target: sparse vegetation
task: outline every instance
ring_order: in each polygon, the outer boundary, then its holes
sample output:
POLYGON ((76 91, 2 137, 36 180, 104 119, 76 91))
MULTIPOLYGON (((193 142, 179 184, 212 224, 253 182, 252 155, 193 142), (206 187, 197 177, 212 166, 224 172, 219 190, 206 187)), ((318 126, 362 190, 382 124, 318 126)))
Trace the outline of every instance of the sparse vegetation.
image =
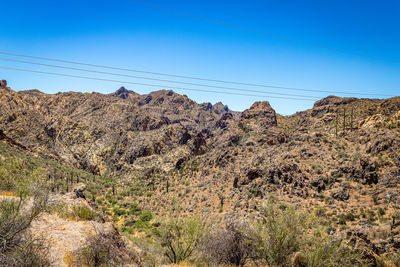
MULTIPOLYGON (((50 262, 47 258, 47 246, 45 242, 42 238, 33 236, 28 230, 33 220, 38 217, 41 212, 45 210, 47 203, 47 192, 46 187, 37 171, 28 176, 26 180, 21 179, 7 180, 7 190, 15 190, 15 196, 0 198, 0 240, 2 245, 0 247, 0 266, 50 266, 50 262)), ((9 171, 16 167, 18 171, 22 170, 21 166, 7 166, 9 171)), ((18 172, 13 173, 18 174, 18 172)))
POLYGON ((181 219, 177 218, 172 218, 161 228, 161 244, 164 249, 164 254, 170 263, 178 263, 187 259, 192 256, 195 251, 198 247, 200 242, 203 237, 204 233, 204 223, 201 219, 193 218, 185 218, 181 219))
POLYGON ((238 219, 230 218, 226 223, 225 227, 221 228, 216 226, 208 232, 204 239, 202 246, 202 260, 213 265, 226 265, 243 266, 247 262, 253 258, 255 250, 255 246, 249 234, 249 224, 245 221, 239 221, 238 219))
POLYGON ((117 232, 111 232, 107 233, 101 230, 95 229, 95 234, 89 237, 86 243, 89 244, 81 249, 75 252, 75 264, 79 265, 83 265, 92 267, 103 266, 120 266, 126 264, 133 263, 139 258, 134 252, 127 249, 124 242, 117 232))

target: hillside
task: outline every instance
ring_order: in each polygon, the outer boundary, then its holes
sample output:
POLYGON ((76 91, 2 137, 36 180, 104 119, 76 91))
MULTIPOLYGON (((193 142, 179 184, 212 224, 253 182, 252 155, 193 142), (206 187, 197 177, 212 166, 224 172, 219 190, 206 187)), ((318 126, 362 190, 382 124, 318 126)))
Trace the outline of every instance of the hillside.
MULTIPOLYGON (((272 197, 305 213, 313 214, 321 219, 330 236, 340 235, 349 237, 349 243, 354 238, 366 248, 365 258, 373 259, 371 264, 399 264, 393 259, 400 251, 400 208, 399 204, 400 162, 400 97, 385 99, 361 99, 330 96, 315 102, 313 108, 288 116, 277 115, 268 102, 257 102, 244 112, 234 112, 221 103, 197 103, 172 91, 163 90, 141 95, 122 87, 112 94, 66 92, 51 95, 35 90, 15 92, 3 80, 0 84, 0 138, 10 149, 72 169, 60 178, 62 185, 56 191, 71 192, 74 182, 85 182, 88 196, 104 214, 105 220, 111 221, 143 250, 151 245, 155 256, 161 248, 154 244, 166 217, 201 217, 218 225, 223 225, 233 217, 258 219, 263 203, 272 197), (147 221, 144 215, 150 211, 152 216, 147 221)), ((57 176, 59 167, 46 168, 49 178, 57 176)), ((5 161, 12 156, 1 150, 0 161, 5 161)), ((158 262, 158 255, 150 260, 158 262)))

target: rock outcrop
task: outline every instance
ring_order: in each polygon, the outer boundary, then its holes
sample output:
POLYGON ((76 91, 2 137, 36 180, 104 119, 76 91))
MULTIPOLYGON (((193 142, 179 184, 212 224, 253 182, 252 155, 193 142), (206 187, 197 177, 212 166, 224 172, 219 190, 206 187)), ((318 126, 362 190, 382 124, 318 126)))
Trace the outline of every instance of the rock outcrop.
POLYGON ((1 80, 0 83, 0 88, 6 88, 7 86, 7 81, 5 80, 1 80))
POLYGON ((255 127, 267 128, 277 126, 277 119, 275 111, 270 105, 269 102, 266 101, 262 102, 256 102, 248 109, 244 111, 241 115, 240 122, 245 128, 249 126, 251 130, 255 127))

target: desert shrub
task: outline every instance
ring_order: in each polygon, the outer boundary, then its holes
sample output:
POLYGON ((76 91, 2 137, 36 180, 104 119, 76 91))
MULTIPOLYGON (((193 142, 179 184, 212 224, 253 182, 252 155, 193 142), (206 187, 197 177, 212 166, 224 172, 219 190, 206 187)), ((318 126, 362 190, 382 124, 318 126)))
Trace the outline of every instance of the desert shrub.
POLYGON ((27 208, 27 200, 24 196, 8 199, 4 199, 0 200, 0 240, 1 244, 0 249, 0 266, 51 266, 47 258, 47 248, 43 240, 33 237, 28 230, 32 222, 45 208, 47 201, 47 195, 43 190, 39 191, 35 189, 30 193, 35 194, 32 196, 33 202, 30 208, 27 208))
POLYGON ((39 187, 45 186, 46 184, 45 169, 37 167, 30 169, 23 165, 23 161, 12 157, 7 159, 0 162, 0 191, 10 191, 14 193, 19 196, 24 196, 33 195, 35 190, 39 187))
POLYGON ((73 206, 72 209, 72 216, 81 220, 91 220, 95 219, 96 214, 90 209, 88 207, 84 206, 73 206))
POLYGON ((380 216, 384 216, 386 213, 384 209, 380 208, 379 207, 378 213, 380 216))
POLYGON ((346 222, 349 221, 354 221, 355 219, 355 215, 351 212, 349 212, 345 214, 340 214, 338 218, 339 218, 338 223, 341 225, 346 225, 346 222))
POLYGON ((132 235, 126 235, 127 238, 132 241, 135 245, 135 246, 139 248, 139 252, 138 255, 142 264, 141 266, 148 267, 152 267, 161 266, 164 258, 163 251, 163 250, 159 243, 152 239, 134 236, 132 235))
POLYGON ((48 247, 43 239, 35 238, 30 234, 24 230, 24 234, 20 234, 20 238, 18 241, 18 245, 7 250, 1 250, 0 255, 0 266, 15 267, 22 267, 38 266, 43 267, 52 266, 48 258, 48 247))
POLYGON ((120 208, 116 206, 117 207, 113 207, 113 211, 115 215, 120 216, 124 215, 125 213, 126 215, 126 211, 125 210, 120 208))
POLYGON ((67 219, 71 219, 85 221, 91 221, 93 220, 100 221, 102 220, 100 214, 97 213, 93 211, 89 208, 85 206, 81 206, 69 205, 67 203, 61 202, 57 202, 55 203, 51 203, 53 204, 47 206, 46 210, 51 213, 56 213, 60 218, 67 219))
POLYGON ((308 240, 307 245, 302 248, 300 255, 297 260, 299 266, 322 267, 351 266, 368 266, 371 262, 367 259, 363 259, 363 248, 361 247, 357 249, 349 247, 341 238, 328 235, 323 231, 316 231, 310 239, 308 240))
POLYGON ((60 202, 56 202, 58 203, 51 203, 51 204, 47 206, 47 212, 51 213, 55 213, 60 217, 66 219, 71 216, 68 205, 66 203, 60 202))
POLYGON ((344 159, 348 158, 349 157, 347 153, 345 151, 341 150, 340 149, 337 153, 338 157, 344 159))
POLYGON ((134 224, 135 228, 137 228, 139 230, 144 230, 149 228, 150 226, 149 222, 144 221, 140 220, 136 221, 134 224))
POLYGON ((16 191, 17 188, 16 183, 20 181, 23 170, 22 166, 18 160, 14 158, 9 158, 5 160, 0 162, 0 190, 3 191, 16 191))
POLYGON ((139 219, 144 222, 149 222, 153 217, 152 212, 148 210, 144 210, 144 212, 143 210, 139 216, 139 219))
POLYGON ((321 216, 325 216, 326 212, 325 208, 321 206, 318 206, 315 211, 315 215, 318 216, 323 217, 321 216))
POLYGON ((294 207, 288 207, 281 211, 273 199, 270 199, 267 204, 262 207, 260 211, 261 219, 253 223, 252 231, 253 239, 257 249, 257 257, 265 260, 267 264, 272 266, 279 265, 286 265, 290 260, 292 255, 299 250, 304 243, 304 233, 307 229, 308 225, 308 217, 304 214, 296 211, 294 207))
POLYGON ((132 203, 130 206, 128 213, 132 215, 134 215, 141 210, 138 204, 136 203, 132 203))
POLYGON ((50 205, 47 207, 47 211, 52 213, 56 213, 62 218, 66 219, 71 218, 77 220, 81 220, 85 221, 94 220, 96 219, 97 214, 87 207, 85 206, 74 206, 76 205, 71 206, 66 203, 62 202, 57 202, 59 203, 54 203, 50 205))
POLYGON ((310 164, 312 165, 311 166, 314 171, 318 174, 321 174, 323 170, 323 166, 319 163, 315 162, 310 164))
POLYGON ((136 228, 140 230, 145 230, 150 228, 151 227, 150 222, 153 218, 152 212, 148 210, 144 210, 140 213, 139 218, 139 220, 135 221, 134 222, 135 229, 136 228))
POLYGON ((389 256, 389 260, 396 266, 400 266, 400 253, 394 253, 393 255, 389 256))
MULTIPOLYGON (((329 234, 332 229, 327 230, 326 223, 319 218, 297 210, 290 206, 284 209, 280 209, 278 204, 271 198, 266 205, 260 209, 260 214, 261 218, 253 223, 251 228, 252 240, 256 246, 256 252, 255 259, 263 259, 268 266, 309 266, 313 267, 326 266, 367 266, 370 262, 363 258, 364 252, 361 242, 357 247, 351 247, 339 236, 334 236, 329 234)), ((354 219, 353 213, 348 213, 340 216, 344 221, 354 219)))
POLYGON ((249 234, 249 226, 247 222, 231 218, 227 222, 225 228, 215 227, 208 233, 201 245, 203 260, 214 265, 230 265, 241 266, 245 265, 247 261, 253 257, 255 249, 253 242, 249 234))
POLYGON ((338 218, 338 224, 342 225, 346 225, 346 216, 343 214, 341 214, 338 218))
POLYGON ((134 252, 127 249, 125 244, 123 240, 117 231, 106 232, 96 229, 95 230, 96 234, 91 236, 87 240, 87 246, 75 252, 76 259, 75 260, 77 265, 82 266, 88 266, 92 267, 103 266, 119 266, 135 262, 137 258, 137 256, 134 252))
POLYGON ((167 259, 170 263, 178 263, 187 259, 190 258, 198 247, 204 233, 204 224, 202 220, 195 218, 183 218, 185 219, 172 218, 161 228, 160 233, 161 244, 164 250, 164 254, 167 259))

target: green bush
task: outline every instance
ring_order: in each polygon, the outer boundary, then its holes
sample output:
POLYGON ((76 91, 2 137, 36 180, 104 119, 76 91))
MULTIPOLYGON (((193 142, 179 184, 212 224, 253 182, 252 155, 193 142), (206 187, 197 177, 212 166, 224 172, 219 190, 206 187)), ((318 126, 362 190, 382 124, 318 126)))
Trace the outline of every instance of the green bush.
POLYGON ((187 259, 192 256, 192 255, 198 247, 199 244, 204 233, 204 224, 202 220, 194 218, 178 219, 173 218, 169 220, 161 229, 160 232, 161 244, 164 249, 164 254, 169 262, 174 263, 178 263, 187 259))
POLYGON ((114 207, 113 210, 114 214, 118 215, 116 216, 121 216, 127 213, 126 212, 125 210, 118 207, 114 207))
POLYGON ((139 204, 134 203, 133 202, 130 206, 128 213, 132 215, 135 215, 136 214, 141 210, 139 206, 137 205, 139 204))
MULTIPOLYGON (((329 234, 333 228, 328 225, 328 231, 325 223, 316 217, 295 210, 293 206, 281 211, 275 202, 271 201, 261 211, 262 219, 258 221, 253 225, 251 242, 256 244, 256 254, 254 260, 263 259, 268 266, 309 266, 313 267, 348 266, 368 266, 370 261, 363 259, 364 251, 361 243, 356 250, 347 244, 338 236, 333 236, 329 234)), ((345 222, 354 218, 352 213, 343 214, 339 217, 345 222)))
POLYGON ((292 255, 296 252, 300 250, 305 241, 303 236, 309 222, 307 216, 299 212, 293 207, 289 207, 284 210, 279 209, 279 207, 276 202, 271 198, 265 206, 261 207, 260 214, 263 218, 253 223, 252 238, 256 246, 257 257, 265 260, 266 263, 271 266, 280 266, 289 264, 292 255))
POLYGON ((380 208, 379 207, 378 214, 381 216, 385 215, 385 213, 386 213, 384 209, 380 208))
POLYGON ((346 225, 346 218, 342 213, 339 217, 339 219, 338 223, 341 225, 346 225))
POLYGON ((345 216, 346 220, 350 221, 354 221, 355 220, 355 216, 352 212, 348 212, 345 216))
POLYGON ((323 170, 323 166, 319 163, 315 162, 310 164, 312 165, 311 166, 314 171, 318 174, 321 174, 323 170))
POLYGON ((354 249, 349 246, 340 238, 336 238, 321 231, 317 230, 312 237, 302 249, 297 260, 299 266, 322 267, 351 266, 370 266, 371 261, 367 259, 363 259, 363 248, 354 249))
POLYGON ((33 237, 28 229, 30 226, 32 221, 44 210, 47 202, 47 195, 44 191, 32 191, 33 204, 31 208, 27 208, 26 198, 22 197, 11 199, 4 199, 0 200, 0 236, 1 240, 0 253, 0 266, 50 266, 50 263, 47 258, 48 249, 42 239, 33 237))
POLYGON ((72 217, 76 219, 88 221, 86 220, 93 220, 96 218, 96 214, 86 206, 73 206, 71 207, 65 203, 58 203, 50 206, 46 209, 50 212, 54 212, 57 213, 59 217, 66 219, 72 217))
POLYGON ((144 222, 148 222, 152 220, 153 218, 152 212, 148 210, 144 210, 144 212, 143 210, 139 216, 139 219, 144 222))
POLYGON ((45 169, 37 166, 31 169, 24 165, 23 160, 19 160, 13 157, 12 157, 0 162, 0 191, 8 191, 16 193, 19 196, 23 196, 32 195, 34 190, 39 187, 46 187, 45 169))
POLYGON ((73 216, 82 220, 92 220, 95 218, 95 214, 92 210, 85 206, 73 206, 72 209, 72 214, 73 216))
POLYGON ((143 230, 149 228, 150 225, 149 222, 140 220, 136 221, 134 224, 135 228, 143 230))

